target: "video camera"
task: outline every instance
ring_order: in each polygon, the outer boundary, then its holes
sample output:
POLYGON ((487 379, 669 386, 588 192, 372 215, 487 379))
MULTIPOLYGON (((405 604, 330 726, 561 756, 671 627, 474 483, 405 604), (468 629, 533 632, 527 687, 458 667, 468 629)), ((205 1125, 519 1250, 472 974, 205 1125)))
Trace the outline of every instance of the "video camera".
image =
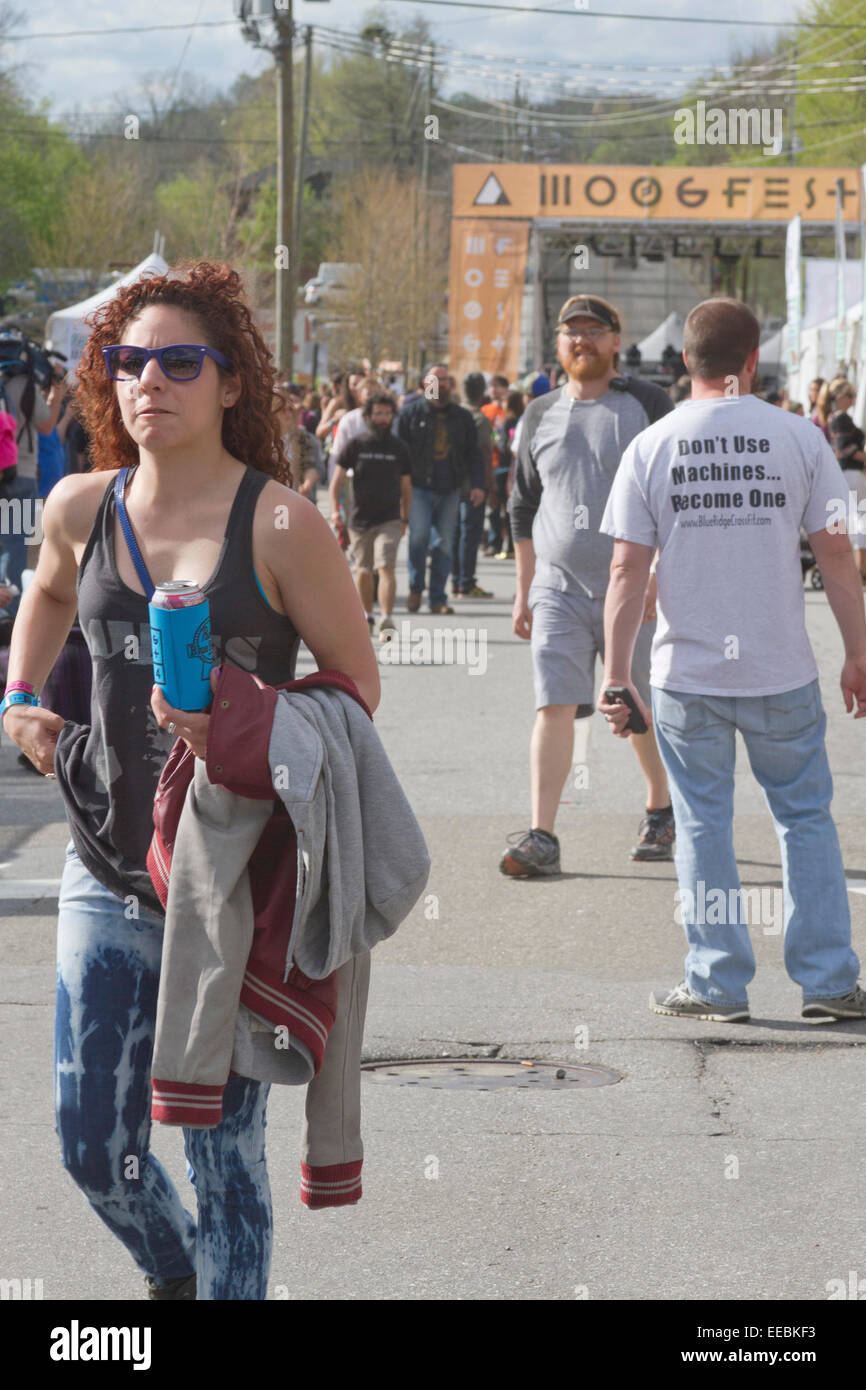
POLYGON ((52 359, 67 360, 65 354, 45 350, 16 325, 7 325, 0 329, 0 384, 15 376, 28 374, 41 389, 48 391, 57 375, 61 375, 52 359))

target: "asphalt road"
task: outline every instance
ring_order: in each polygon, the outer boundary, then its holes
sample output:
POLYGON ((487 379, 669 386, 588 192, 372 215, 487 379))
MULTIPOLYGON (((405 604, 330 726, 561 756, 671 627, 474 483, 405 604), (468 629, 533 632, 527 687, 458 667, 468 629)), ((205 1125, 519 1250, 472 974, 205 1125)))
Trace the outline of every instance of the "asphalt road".
MULTIPOLYGON (((496 598, 462 604, 451 620, 413 614, 410 632, 462 626, 473 664, 385 664, 377 727, 428 838, 434 865, 427 893, 394 937, 375 950, 365 1046, 367 1060, 478 1056, 603 1065, 623 1078, 599 1088, 439 1089, 364 1081, 365 1195, 356 1207, 310 1213, 298 1200, 298 1145, 303 1095, 275 1087, 269 1106, 268 1149, 275 1213, 271 1296, 278 1299, 645 1300, 826 1300, 833 1281, 866 1276, 858 1213, 865 1180, 863 1066, 866 1023, 813 1027, 799 1020, 799 990, 783 971, 780 935, 753 927, 757 964, 750 1023, 721 1025, 657 1017, 648 1010, 649 991, 681 980, 684 942, 674 919, 674 865, 639 866, 627 859, 642 810, 642 781, 629 745, 612 738, 598 715, 580 725, 575 761, 584 770, 566 790, 558 824, 564 873, 555 879, 516 883, 498 874, 506 834, 528 828, 528 743, 534 710, 529 652, 509 631, 514 567, 490 560, 480 564, 480 581, 496 598)), ((63 1171, 53 1130, 52 1003, 56 897, 67 834, 58 789, 19 768, 6 738, 0 747, 0 909, 2 1068, 0 1179, 5 1196, 0 1277, 42 1279, 45 1299, 142 1299, 142 1277, 63 1171)), ((837 685, 842 648, 823 595, 807 592, 808 625, 820 665, 836 791, 835 809, 849 881, 855 948, 866 957, 866 796, 860 767, 866 727, 845 717, 837 685)), ((778 841, 741 746, 736 797, 736 843, 745 887, 781 884, 778 841)), ((179 1132, 155 1126, 154 1147, 191 1205, 179 1132)), ((397 619, 406 622, 403 546, 397 619)))

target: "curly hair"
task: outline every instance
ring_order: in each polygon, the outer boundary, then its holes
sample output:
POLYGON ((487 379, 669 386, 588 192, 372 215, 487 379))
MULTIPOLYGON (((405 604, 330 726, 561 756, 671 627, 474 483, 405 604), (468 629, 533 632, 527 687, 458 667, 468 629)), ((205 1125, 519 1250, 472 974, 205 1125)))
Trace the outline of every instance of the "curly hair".
POLYGON ((294 485, 291 468, 283 448, 279 418, 274 411, 274 361, 254 322, 243 293, 240 275, 228 265, 203 261, 183 261, 163 275, 155 275, 126 286, 84 320, 92 329, 77 369, 76 403, 91 441, 92 470, 99 471, 138 463, 138 447, 123 424, 113 380, 107 374, 101 348, 121 342, 124 328, 150 305, 169 305, 196 316, 206 344, 224 354, 241 383, 241 397, 223 415, 222 444, 229 453, 288 486, 294 485))
POLYGON ((362 418, 369 423, 372 417, 372 410, 375 405, 389 405, 396 416, 397 410, 397 405, 394 394, 380 387, 371 392, 362 408, 362 418))

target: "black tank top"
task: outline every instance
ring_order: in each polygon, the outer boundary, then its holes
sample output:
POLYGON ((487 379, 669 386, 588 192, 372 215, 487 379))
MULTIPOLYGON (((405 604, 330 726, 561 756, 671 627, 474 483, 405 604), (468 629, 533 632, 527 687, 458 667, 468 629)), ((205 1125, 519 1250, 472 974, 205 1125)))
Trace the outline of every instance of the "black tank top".
MULTIPOLYGON (((150 705, 153 672, 147 598, 128 587, 117 573, 114 539, 116 510, 113 478, 104 495, 78 571, 78 620, 92 657, 93 677, 90 726, 67 722, 58 737, 54 763, 75 847, 84 865, 102 884, 123 898, 134 894, 142 904, 163 916, 144 862, 153 832, 153 801, 159 776, 176 737, 158 727, 150 705)), ((225 660, 273 686, 294 678, 300 636, 289 618, 276 612, 262 594, 254 574, 252 543, 253 519, 258 498, 269 477, 248 466, 235 495, 216 569, 202 589, 209 601, 215 660, 225 660)))

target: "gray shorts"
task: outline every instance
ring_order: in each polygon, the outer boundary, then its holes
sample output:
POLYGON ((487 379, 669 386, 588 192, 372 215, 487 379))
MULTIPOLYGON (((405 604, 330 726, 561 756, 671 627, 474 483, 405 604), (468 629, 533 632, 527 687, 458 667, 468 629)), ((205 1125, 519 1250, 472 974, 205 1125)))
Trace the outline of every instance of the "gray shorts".
MULTIPOLYGON (((604 599, 532 585, 528 600, 532 616, 531 646, 537 709, 550 705, 595 705, 595 659, 604 660, 604 599)), ((631 679, 645 704, 650 705, 649 677, 651 646, 657 624, 654 620, 641 626, 634 648, 631 679)))

